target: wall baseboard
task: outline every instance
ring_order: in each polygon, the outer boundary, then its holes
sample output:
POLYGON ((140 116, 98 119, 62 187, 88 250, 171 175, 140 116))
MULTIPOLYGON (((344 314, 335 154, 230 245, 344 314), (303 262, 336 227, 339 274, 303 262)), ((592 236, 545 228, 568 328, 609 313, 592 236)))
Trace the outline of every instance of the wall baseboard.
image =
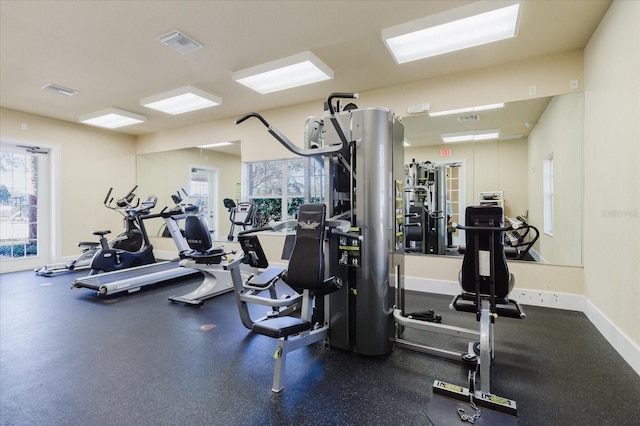
POLYGON ((588 318, 605 338, 635 371, 640 376, 640 346, 634 342, 622 331, 601 311, 589 300, 585 298, 585 310, 583 311, 588 318))
MULTIPOLYGON (((590 301, 582 295, 515 288, 511 293, 511 297, 523 305, 527 305, 574 311, 582 312, 613 347, 634 370, 640 375, 640 347, 636 344, 590 301)), ((454 296, 460 293, 459 282, 435 280, 411 277, 405 277, 405 290, 454 296)))

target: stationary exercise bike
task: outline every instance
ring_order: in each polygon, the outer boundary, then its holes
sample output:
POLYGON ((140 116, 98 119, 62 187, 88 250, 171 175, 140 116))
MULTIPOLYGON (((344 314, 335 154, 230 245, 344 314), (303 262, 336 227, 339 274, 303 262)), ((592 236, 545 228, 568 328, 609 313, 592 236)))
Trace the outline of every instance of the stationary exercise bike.
POLYGON ((149 215, 151 209, 155 207, 157 202, 157 197, 152 195, 145 198, 142 203, 138 202, 135 206, 131 204, 135 196, 134 191, 138 187, 136 186, 125 196, 119 199, 113 204, 114 199, 110 197, 113 188, 110 188, 104 203, 105 207, 118 212, 124 216, 127 238, 116 241, 111 247, 106 237, 111 231, 107 230, 93 231, 92 234, 99 236, 101 248, 95 253, 91 261, 89 275, 119 270, 148 264, 155 263, 155 258, 153 254, 153 248, 150 243, 143 221, 144 216, 149 215))
MULTIPOLYGON (((125 231, 109 241, 82 241, 77 243, 81 250, 80 255, 72 261, 53 264, 49 264, 35 270, 37 275, 50 277, 66 272, 77 271, 90 268, 93 257, 101 248, 108 248, 121 249, 129 251, 137 251, 142 247, 143 239, 140 231, 137 226, 129 226, 133 223, 125 220, 125 231)), ((136 184, 123 199, 130 203, 135 197, 134 191, 138 188, 136 184)), ((112 190, 110 188, 103 202, 105 206, 108 204, 112 190)))

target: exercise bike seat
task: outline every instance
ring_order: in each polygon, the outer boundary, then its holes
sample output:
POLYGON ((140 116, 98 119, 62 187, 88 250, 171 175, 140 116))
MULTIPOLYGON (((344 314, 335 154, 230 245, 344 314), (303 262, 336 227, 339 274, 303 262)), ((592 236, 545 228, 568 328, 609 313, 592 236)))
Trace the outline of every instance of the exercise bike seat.
POLYGON ((191 250, 180 253, 180 257, 194 260, 196 263, 205 264, 220 264, 225 254, 224 248, 212 246, 211 234, 205 221, 202 216, 191 215, 186 217, 185 222, 185 238, 191 250))

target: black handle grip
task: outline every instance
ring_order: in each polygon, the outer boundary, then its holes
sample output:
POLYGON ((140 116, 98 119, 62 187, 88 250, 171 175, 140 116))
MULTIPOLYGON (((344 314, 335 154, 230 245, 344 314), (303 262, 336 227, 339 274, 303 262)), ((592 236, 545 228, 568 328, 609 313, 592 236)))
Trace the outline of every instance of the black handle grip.
POLYGON ((236 125, 240 124, 248 119, 252 117, 258 118, 267 128, 270 127, 269 123, 259 114, 254 112, 246 115, 236 120, 235 123, 236 125))
POLYGON ((112 186, 108 191, 108 192, 103 202, 103 204, 105 204, 106 205, 108 201, 110 196, 113 189, 112 186))
POLYGON ((331 94, 330 94, 327 100, 328 105, 331 115, 335 115, 335 111, 332 104, 333 99, 337 98, 350 99, 357 98, 359 94, 355 93, 340 92, 336 92, 331 94))
POLYGON ((273 227, 269 226, 267 227, 254 228, 250 229, 241 231, 237 234, 240 236, 241 235, 245 235, 249 234, 254 233, 265 231, 273 230, 273 227))

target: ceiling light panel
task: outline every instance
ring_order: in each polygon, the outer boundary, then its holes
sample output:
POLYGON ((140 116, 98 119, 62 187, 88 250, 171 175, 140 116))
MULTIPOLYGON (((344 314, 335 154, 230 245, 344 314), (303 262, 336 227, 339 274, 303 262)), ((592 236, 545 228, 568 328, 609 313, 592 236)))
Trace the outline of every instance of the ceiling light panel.
POLYGON ((387 47, 398 64, 409 62, 514 37, 516 36, 520 3, 511 1, 480 1, 468 5, 382 30, 382 37, 387 47))
POLYGON ((306 51, 301 53, 233 73, 233 79, 238 82, 262 94, 266 94, 304 85, 315 83, 321 81, 328 80, 333 78, 333 71, 329 67, 310 51, 306 51))
POLYGON ((140 123, 146 121, 146 117, 145 116, 114 108, 109 108, 93 113, 84 115, 79 117, 79 121, 83 123, 105 128, 112 129, 118 128, 140 123))
POLYGON ((489 130, 469 131, 465 132, 461 132, 445 133, 441 135, 443 142, 448 143, 474 141, 493 140, 498 139, 499 135, 499 129, 487 129, 489 130))
POLYGON ((146 107, 167 113, 172 115, 176 115, 197 110, 216 106, 222 104, 222 99, 206 92, 190 86, 180 88, 146 98, 140 100, 140 104, 146 107))
POLYGON ((219 143, 214 143, 210 144, 197 146, 199 148, 206 149, 220 147, 229 146, 233 145, 233 142, 217 142, 219 143))
POLYGON ((473 107, 462 108, 458 109, 448 110, 436 112, 431 112, 427 114, 431 117, 433 117, 471 112, 485 111, 487 110, 503 108, 505 103, 495 103, 497 104, 492 104, 473 107))

